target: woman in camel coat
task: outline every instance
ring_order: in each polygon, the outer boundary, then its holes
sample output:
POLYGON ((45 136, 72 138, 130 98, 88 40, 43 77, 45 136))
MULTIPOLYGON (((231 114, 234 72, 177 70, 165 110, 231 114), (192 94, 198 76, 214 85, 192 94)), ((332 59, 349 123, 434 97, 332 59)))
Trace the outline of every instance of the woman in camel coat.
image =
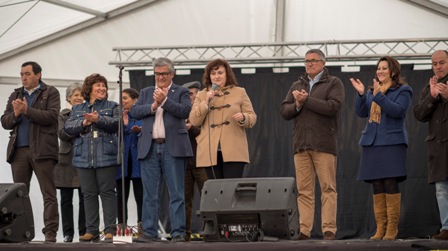
POLYGON ((254 126, 257 118, 252 106, 252 104, 244 88, 239 87, 232 70, 228 62, 222 59, 217 59, 208 63, 204 71, 203 83, 205 87, 202 91, 198 93, 189 116, 189 120, 193 126, 201 126, 201 133, 196 137, 197 145, 197 168, 205 168, 207 174, 210 179, 228 178, 241 178, 243 174, 245 164, 250 162, 247 138, 245 130, 254 126))

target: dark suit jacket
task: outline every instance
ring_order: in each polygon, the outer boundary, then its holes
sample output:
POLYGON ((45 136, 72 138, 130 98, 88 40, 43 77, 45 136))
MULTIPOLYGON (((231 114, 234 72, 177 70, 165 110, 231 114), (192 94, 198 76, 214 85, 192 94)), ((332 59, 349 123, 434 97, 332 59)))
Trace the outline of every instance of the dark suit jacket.
MULTIPOLYGON (((185 121, 188 117, 191 109, 191 102, 189 96, 189 90, 173 83, 168 92, 167 99, 162 107, 163 111, 163 118, 165 129, 165 143, 169 153, 173 157, 189 157, 193 156, 192 150, 185 121)), ((153 126, 155 119, 155 112, 152 112, 151 106, 154 101, 153 94, 156 87, 152 86, 141 90, 139 99, 130 111, 130 115, 135 119, 142 120, 142 128, 138 141, 138 158, 143 159, 148 155, 152 142, 153 135, 152 137, 153 126)))
MULTIPOLYGON (((414 108, 414 115, 416 119, 422 122, 428 122, 428 134, 425 140, 427 142, 428 166, 428 179, 429 183, 444 181, 448 178, 448 157, 447 153, 448 145, 448 124, 446 120, 448 116, 448 104, 440 95, 435 98, 430 95, 430 87, 428 83, 422 90, 418 103, 414 108)), ((446 76, 438 80, 438 83, 448 83, 448 73, 446 76)))

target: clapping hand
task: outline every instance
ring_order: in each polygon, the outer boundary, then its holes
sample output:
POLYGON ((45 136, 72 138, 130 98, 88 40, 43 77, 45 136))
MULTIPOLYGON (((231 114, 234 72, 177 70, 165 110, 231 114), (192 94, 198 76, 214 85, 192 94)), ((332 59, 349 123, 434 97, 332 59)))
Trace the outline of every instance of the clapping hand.
POLYGON ((123 116, 122 114, 123 118, 123 123, 126 127, 128 124, 129 120, 128 113, 129 111, 125 109, 124 111, 123 109, 123 116))
POLYGON ((440 95, 446 100, 448 100, 448 80, 447 83, 437 83, 437 88, 440 95))
POLYGON ((363 95, 365 91, 365 87, 363 83, 358 79, 355 80, 354 78, 350 78, 350 80, 353 86, 360 96, 362 96, 363 95))
POLYGON ((168 91, 168 88, 156 88, 153 95, 154 100, 158 103, 159 107, 165 99, 166 99, 168 91))
POLYGON ((379 82, 375 79, 373 79, 374 84, 374 88, 373 93, 375 96, 380 90, 380 86, 379 82))
POLYGON ((166 98, 168 93, 168 88, 157 88, 154 90, 153 97, 154 101, 152 105, 152 110, 154 110, 155 111, 163 102, 166 98))
POLYGON ((22 114, 26 114, 27 108, 28 108, 28 104, 24 96, 23 99, 17 99, 12 101, 12 104, 15 117, 17 117, 21 115, 22 114))
POLYGON ((305 102, 308 97, 308 93, 304 90, 303 89, 301 90, 294 90, 292 93, 296 101, 296 108, 297 108, 301 107, 304 102, 305 102))
POLYGON ((98 113, 95 111, 91 113, 85 113, 83 116, 84 118, 83 122, 83 126, 89 126, 98 121, 98 113))
POLYGON ((141 130, 141 126, 134 125, 131 129, 134 133, 139 133, 141 130))

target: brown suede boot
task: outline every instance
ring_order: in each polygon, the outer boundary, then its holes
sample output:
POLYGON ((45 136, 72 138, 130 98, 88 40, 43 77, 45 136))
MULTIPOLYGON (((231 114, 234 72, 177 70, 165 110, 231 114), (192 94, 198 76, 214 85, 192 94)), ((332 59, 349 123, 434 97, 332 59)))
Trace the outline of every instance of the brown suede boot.
POLYGON ((395 240, 398 233, 398 225, 400 216, 401 202, 401 193, 396 193, 398 194, 386 194, 387 216, 387 227, 386 234, 383 238, 383 240, 395 240))
POLYGON ((105 236, 104 240, 102 241, 105 243, 113 243, 113 234, 111 233, 107 233, 105 236))
POLYGON ((89 234, 91 233, 87 233, 84 235, 79 237, 79 242, 98 242, 99 240, 99 235, 89 234))
POLYGON ((376 220, 376 232, 374 236, 370 237, 371 240, 382 240, 385 235, 386 231, 387 221, 386 198, 386 197, 385 193, 381 193, 379 194, 375 194, 373 195, 375 222, 376 220))

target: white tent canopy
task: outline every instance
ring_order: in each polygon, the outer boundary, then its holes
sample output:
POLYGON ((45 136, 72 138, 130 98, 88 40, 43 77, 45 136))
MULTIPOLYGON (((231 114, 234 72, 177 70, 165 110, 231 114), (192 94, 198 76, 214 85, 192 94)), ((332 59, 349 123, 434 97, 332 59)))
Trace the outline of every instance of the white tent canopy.
MULTIPOLYGON (((206 0, 183 0, 133 1, 126 0, 100 1, 77 0, 73 1, 6 1, 2 0, 0 6, 20 2, 24 3, 0 7, 0 14, 3 20, 0 25, 0 32, 4 33, 12 24, 17 21, 0 39, 0 77, 17 77, 20 64, 25 61, 34 60, 42 64, 44 79, 71 80, 81 80, 87 75, 93 72, 100 72, 110 80, 117 79, 117 69, 107 63, 116 59, 112 47, 137 46, 165 46, 284 42, 350 40, 395 39, 448 37, 448 14, 443 14, 414 3, 430 1, 378 0, 373 1, 343 0, 334 1, 316 0, 295 1, 291 0, 230 0, 226 1, 206 0), (64 2, 90 9, 99 16, 49 3, 50 2, 64 2), (130 5, 134 7, 133 11, 124 13, 122 9, 130 5), (284 3, 284 11, 280 12, 278 8, 279 1, 284 3), (98 19, 93 26, 85 23, 92 19, 98 19), (97 13, 113 13, 103 17, 97 13), (49 37, 59 33, 65 34, 59 37, 49 37), (65 31, 76 26, 71 33, 65 31), (17 19, 29 10, 21 20, 17 19), (135 7, 139 1, 142 7, 135 7), (22 47, 29 48, 21 52, 22 47)), ((439 9, 448 8, 448 0, 439 1, 439 9)))
MULTIPOLYGON (((64 100, 65 86, 74 81, 81 81, 88 75, 95 72, 105 75, 110 82, 110 97, 116 101, 119 97, 113 84, 118 78, 118 69, 108 63, 115 60, 116 54, 111 48, 119 47, 142 46, 146 47, 239 44, 312 41, 359 40, 448 38, 448 0, 333 0, 228 0, 224 1, 214 0, 78 0, 52 1, 0 0, 0 106, 4 109, 8 97, 14 88, 20 85, 19 73, 21 64, 26 61, 36 61, 43 67, 43 80, 58 87, 64 100)), ((33 178, 31 195, 36 228, 36 239, 44 239, 40 231, 43 225, 41 195, 35 178, 33 178)), ((0 129, 0 138, 3 143, 0 147, 0 160, 3 170, 0 182, 12 182, 9 167, 5 159, 9 131, 0 129)), ((129 83, 129 77, 126 73, 123 79, 125 83, 129 83)))

